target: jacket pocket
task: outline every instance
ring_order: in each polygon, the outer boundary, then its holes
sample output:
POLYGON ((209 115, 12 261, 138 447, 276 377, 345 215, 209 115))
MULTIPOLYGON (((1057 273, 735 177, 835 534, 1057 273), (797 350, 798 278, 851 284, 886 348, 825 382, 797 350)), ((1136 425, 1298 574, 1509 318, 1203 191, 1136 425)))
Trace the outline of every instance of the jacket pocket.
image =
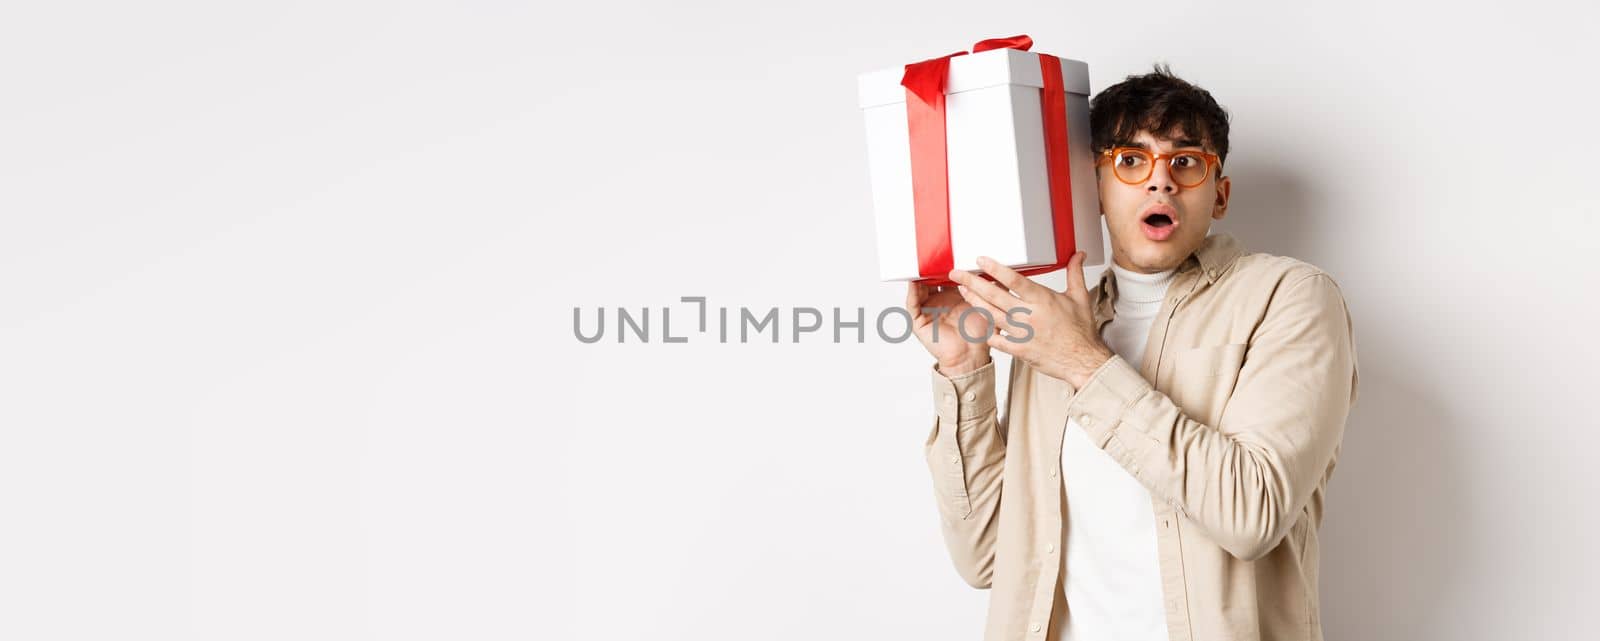
POLYGON ((1243 343, 1230 343, 1219 345, 1211 345, 1179 350, 1173 353, 1174 370, 1175 376, 1207 376, 1238 370, 1242 365, 1248 345, 1243 343))
POLYGON ((1244 361, 1248 345, 1242 342, 1177 350, 1172 356, 1173 365, 1168 394, 1191 417, 1208 422, 1214 421, 1231 395, 1244 361))

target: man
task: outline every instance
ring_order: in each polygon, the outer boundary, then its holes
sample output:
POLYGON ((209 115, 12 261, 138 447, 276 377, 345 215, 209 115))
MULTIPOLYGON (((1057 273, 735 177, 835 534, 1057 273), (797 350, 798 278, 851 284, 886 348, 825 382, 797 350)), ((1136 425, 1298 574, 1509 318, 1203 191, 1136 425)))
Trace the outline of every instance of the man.
POLYGON ((932 377, 937 417, 925 446, 946 543, 960 576, 974 587, 991 589, 985 638, 992 641, 1321 640, 1318 591, 1319 541, 1326 484, 1338 458, 1345 420, 1357 396, 1357 365, 1352 323, 1340 289, 1327 273, 1296 259, 1246 251, 1227 233, 1207 233, 1226 214, 1231 182, 1221 171, 1228 151, 1228 116, 1209 93, 1159 67, 1103 90, 1090 104, 1101 208, 1111 238, 1113 262, 1092 291, 1085 287, 1081 251, 1068 264, 1068 291, 1056 292, 991 261, 979 260, 985 275, 951 271, 958 288, 908 287, 916 334, 936 360, 932 377), (991 348, 1013 356, 1005 416, 998 414, 991 348))

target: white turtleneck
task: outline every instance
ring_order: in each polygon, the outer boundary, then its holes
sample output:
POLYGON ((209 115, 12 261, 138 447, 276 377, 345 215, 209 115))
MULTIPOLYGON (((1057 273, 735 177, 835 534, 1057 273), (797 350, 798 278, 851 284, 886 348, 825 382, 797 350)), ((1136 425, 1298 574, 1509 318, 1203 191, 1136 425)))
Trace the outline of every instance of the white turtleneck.
MULTIPOLYGON (((1095 446, 1074 419, 1069 418, 1060 459, 1068 512, 1064 518, 1063 590, 1068 608, 1056 637, 1060 641, 1163 641, 1168 640, 1153 511, 1149 491, 1107 453, 1095 446)), ((1175 270, 1146 275, 1111 264, 1110 269, 1116 282, 1115 316, 1101 332, 1107 346, 1137 368, 1141 363, 1148 334, 1175 270)))

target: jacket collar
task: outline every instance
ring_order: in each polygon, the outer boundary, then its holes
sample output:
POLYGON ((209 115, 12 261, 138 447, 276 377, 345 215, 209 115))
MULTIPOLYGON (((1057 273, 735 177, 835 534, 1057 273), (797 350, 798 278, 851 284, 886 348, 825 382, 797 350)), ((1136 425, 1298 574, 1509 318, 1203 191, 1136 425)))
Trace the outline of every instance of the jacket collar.
POLYGON ((1185 264, 1191 269, 1198 267, 1209 284, 1213 283, 1223 275, 1244 252, 1242 245, 1235 237, 1227 233, 1219 232, 1207 237, 1201 247, 1186 260, 1185 264))
MULTIPOLYGON (((1241 243, 1233 235, 1223 232, 1216 232, 1206 237, 1203 242, 1177 269, 1174 275, 1174 281, 1183 274, 1198 270, 1200 276, 1209 284, 1215 283, 1245 252, 1241 243)), ((1116 297, 1116 282, 1109 267, 1101 273, 1094 303, 1097 330, 1114 316, 1113 308, 1116 297)))

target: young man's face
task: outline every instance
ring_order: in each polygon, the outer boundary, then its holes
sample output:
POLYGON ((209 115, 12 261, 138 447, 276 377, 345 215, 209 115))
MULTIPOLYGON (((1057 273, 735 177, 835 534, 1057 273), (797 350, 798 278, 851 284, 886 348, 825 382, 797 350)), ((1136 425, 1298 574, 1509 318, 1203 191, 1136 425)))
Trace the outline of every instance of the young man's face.
MULTIPOLYGON (((1219 176, 1221 166, 1212 166, 1204 182, 1194 187, 1181 187, 1174 179, 1166 157, 1152 164, 1149 178, 1136 186, 1118 180, 1110 163, 1097 164, 1097 176, 1101 206, 1111 238, 1114 262, 1122 268, 1141 273, 1154 273, 1176 268, 1203 243, 1212 221, 1225 217, 1230 185, 1228 178, 1219 176), (1171 220, 1166 224, 1156 214, 1166 214, 1171 220)), ((1198 142, 1189 140, 1180 132, 1172 139, 1159 139, 1145 131, 1140 131, 1130 145, 1163 154, 1179 150, 1205 151, 1198 142)))

